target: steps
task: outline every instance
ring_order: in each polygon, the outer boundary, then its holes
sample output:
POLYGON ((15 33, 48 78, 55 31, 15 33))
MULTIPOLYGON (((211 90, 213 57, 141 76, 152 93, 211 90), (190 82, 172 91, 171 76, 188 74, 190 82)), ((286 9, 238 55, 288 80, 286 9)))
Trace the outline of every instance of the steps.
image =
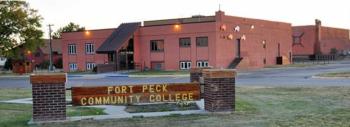
POLYGON ((229 69, 233 69, 237 67, 238 65, 243 59, 242 57, 238 57, 240 58, 235 58, 229 65, 228 67, 229 69))

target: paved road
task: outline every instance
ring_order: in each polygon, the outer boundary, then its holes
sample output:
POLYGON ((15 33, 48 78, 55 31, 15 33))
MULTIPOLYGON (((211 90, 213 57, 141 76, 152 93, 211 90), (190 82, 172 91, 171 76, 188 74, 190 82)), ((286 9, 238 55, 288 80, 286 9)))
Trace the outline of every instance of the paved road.
MULTIPOLYGON (((328 72, 341 71, 350 71, 350 61, 341 61, 333 64, 316 66, 300 68, 286 68, 264 69, 254 71, 239 73, 236 83, 239 86, 291 86, 289 87, 298 86, 350 86, 350 79, 324 79, 312 78, 312 76, 322 73, 328 72)), ((172 77, 154 78, 140 78, 118 77, 88 77, 68 77, 68 87, 73 86, 87 86, 106 85, 129 84, 159 83, 167 83, 172 82, 176 83, 181 82, 189 82, 189 77, 180 77, 176 78, 172 77)), ((30 88, 31 86, 28 78, 8 78, 0 77, 0 88, 30 88)))

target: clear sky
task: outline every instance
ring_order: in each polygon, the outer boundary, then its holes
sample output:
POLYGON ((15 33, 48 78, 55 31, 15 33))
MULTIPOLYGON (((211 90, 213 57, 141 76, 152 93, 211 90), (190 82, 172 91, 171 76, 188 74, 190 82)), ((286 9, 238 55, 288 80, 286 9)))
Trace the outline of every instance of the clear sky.
POLYGON ((47 24, 54 24, 53 31, 71 22, 77 23, 89 29, 93 29, 116 28, 120 23, 127 22, 132 22, 150 20, 173 18, 189 17, 193 15, 214 15, 219 8, 219 3, 221 6, 221 10, 225 12, 226 15, 239 16, 243 17, 279 21, 292 23, 292 25, 310 25, 314 24, 314 19, 319 19, 322 21, 322 25, 327 26, 350 29, 350 0, 27 0, 32 8, 37 9, 43 18, 43 30, 45 30, 45 37, 47 37, 47 24))

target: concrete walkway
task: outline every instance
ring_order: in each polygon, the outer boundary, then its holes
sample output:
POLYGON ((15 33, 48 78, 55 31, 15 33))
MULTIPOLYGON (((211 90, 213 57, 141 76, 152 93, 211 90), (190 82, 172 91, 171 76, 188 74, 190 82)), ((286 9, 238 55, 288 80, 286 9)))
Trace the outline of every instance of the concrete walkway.
MULTIPOLYGON (((102 115, 86 116, 82 116, 68 117, 67 120, 68 121, 91 120, 98 120, 107 119, 124 118, 143 117, 151 117, 162 116, 175 115, 173 114, 180 115, 195 114, 199 114, 208 113, 208 112, 204 110, 204 100, 202 99, 199 101, 195 101, 195 102, 199 108, 199 110, 195 110, 177 111, 157 112, 134 113, 125 112, 126 106, 103 105, 91 106, 84 106, 87 107, 103 108, 104 112, 108 115, 102 115)), ((0 102, 5 103, 27 104, 32 104, 32 98, 24 98, 22 99, 17 99, 4 101, 0 101, 0 102)), ((72 101, 69 99, 67 99, 67 101, 72 101)), ((70 106, 72 105, 67 105, 70 106)))

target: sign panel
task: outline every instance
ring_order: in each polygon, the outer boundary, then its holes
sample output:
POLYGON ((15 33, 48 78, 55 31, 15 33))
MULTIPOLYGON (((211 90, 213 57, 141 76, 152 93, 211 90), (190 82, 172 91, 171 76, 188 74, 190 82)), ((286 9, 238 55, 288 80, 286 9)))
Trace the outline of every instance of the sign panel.
POLYGON ((200 87, 199 83, 171 83, 169 84, 155 84, 133 85, 126 85, 108 86, 86 87, 72 87, 72 104, 76 106, 95 105, 121 105, 130 104, 145 103, 168 102, 191 101, 200 100, 200 87))

